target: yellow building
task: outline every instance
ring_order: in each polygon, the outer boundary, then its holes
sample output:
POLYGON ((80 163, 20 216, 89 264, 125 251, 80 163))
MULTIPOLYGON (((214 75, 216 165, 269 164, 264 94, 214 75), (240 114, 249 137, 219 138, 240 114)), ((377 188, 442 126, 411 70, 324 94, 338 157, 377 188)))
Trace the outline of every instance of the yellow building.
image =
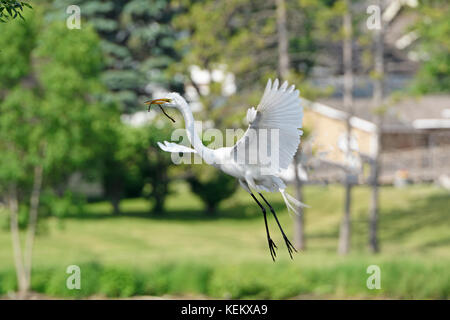
MULTIPOLYGON (((450 103, 450 95, 435 95, 414 99, 406 99, 391 105, 383 116, 382 124, 380 129, 381 141, 382 182, 391 183, 400 171, 413 181, 433 181, 444 175, 450 175, 450 103)), ((358 181, 363 183, 368 177, 369 172, 366 168, 373 158, 377 145, 376 133, 377 127, 373 121, 375 115, 371 110, 371 99, 355 99, 353 106, 353 115, 350 119, 351 130, 350 145, 351 153, 347 152, 348 139, 346 133, 347 114, 344 110, 341 99, 331 99, 314 102, 303 99, 304 114, 303 126, 311 132, 308 143, 303 142, 304 148, 308 144, 314 159, 310 176, 314 180, 336 181, 343 178, 343 168, 352 168, 358 176, 358 181)))
MULTIPOLYGON (((346 134, 346 124, 347 114, 340 110, 328 106, 318 102, 312 102, 307 100, 303 100, 304 112, 303 125, 311 131, 312 145, 316 154, 320 154, 321 159, 340 164, 345 165, 346 161, 345 154, 347 137, 346 134)), ((350 118, 351 132, 351 149, 368 156, 372 156, 377 142, 375 134, 376 127, 373 123, 355 116, 350 118)))

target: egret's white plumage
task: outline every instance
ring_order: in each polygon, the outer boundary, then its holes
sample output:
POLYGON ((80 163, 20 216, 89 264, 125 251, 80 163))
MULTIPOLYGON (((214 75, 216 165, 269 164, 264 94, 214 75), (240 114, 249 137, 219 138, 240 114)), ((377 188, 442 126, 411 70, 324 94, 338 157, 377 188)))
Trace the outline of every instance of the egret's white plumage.
POLYGON ((279 151, 279 165, 274 170, 273 174, 278 174, 280 170, 285 169, 291 164, 300 142, 303 112, 300 104, 299 93, 293 84, 288 90, 288 83, 286 82, 279 88, 277 78, 273 84, 269 78, 262 98, 256 110, 254 108, 250 108, 247 113, 247 119, 249 123, 249 127, 247 131, 234 147, 234 150, 238 151, 239 155, 244 155, 242 148, 250 149, 250 151, 257 154, 260 153, 257 139, 259 130, 265 129, 269 132, 274 129, 279 132, 279 145, 275 146, 279 151), (253 129, 256 134, 249 134, 253 129))
MULTIPOLYGON (((197 134, 191 109, 185 100, 177 93, 169 93, 166 99, 160 99, 151 101, 165 107, 174 107, 180 110, 184 118, 188 138, 194 149, 165 141, 164 144, 158 143, 161 149, 168 152, 194 152, 201 156, 207 163, 238 179, 242 187, 261 205, 254 197, 252 190, 273 192, 280 191, 288 209, 297 213, 303 204, 285 192, 286 185, 280 177, 280 172, 285 169, 291 164, 300 142, 303 113, 298 92, 293 85, 289 87, 286 81, 279 88, 279 82, 277 78, 273 83, 269 79, 261 100, 256 109, 253 107, 248 109, 246 117, 249 127, 241 139, 232 147, 226 147, 213 150, 204 146, 197 134), (264 162, 264 152, 268 153, 269 158, 274 155, 276 161, 264 162), (261 146, 261 139, 266 134, 270 137, 265 140, 265 151, 261 146), (269 139, 273 132, 278 139, 269 139), (253 160, 249 161, 248 157, 253 160)), ((268 234, 269 244, 272 241, 268 234)), ((274 214, 273 208, 269 205, 274 214)))
POLYGON ((158 145, 163 151, 175 153, 196 153, 196 151, 194 149, 181 145, 178 144, 165 141, 164 140, 164 144, 157 142, 158 145))

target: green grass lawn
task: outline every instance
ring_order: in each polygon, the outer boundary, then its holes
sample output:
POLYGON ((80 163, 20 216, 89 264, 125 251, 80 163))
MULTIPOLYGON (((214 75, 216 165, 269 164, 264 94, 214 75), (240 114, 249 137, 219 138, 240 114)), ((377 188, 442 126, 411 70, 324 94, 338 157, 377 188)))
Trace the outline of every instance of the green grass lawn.
MULTIPOLYGON (((367 218, 369 191, 368 187, 356 187, 353 193, 354 204, 352 210, 352 253, 344 258, 336 254, 339 224, 342 214, 343 189, 338 186, 309 186, 305 188, 305 202, 312 207, 305 212, 307 250, 295 255, 294 260, 290 260, 283 241, 273 218, 269 218, 272 237, 278 246, 278 260, 273 264, 268 250, 263 219, 258 207, 246 193, 241 191, 223 203, 216 217, 204 217, 200 200, 183 185, 179 185, 167 201, 167 213, 148 215, 149 204, 143 199, 131 199, 122 202, 123 216, 113 216, 108 203, 89 204, 84 214, 60 220, 54 218, 41 220, 34 253, 33 290, 61 296, 103 294, 110 296, 125 296, 141 294, 198 294, 221 298, 282 298, 312 296, 325 297, 450 298, 450 196, 447 192, 430 185, 413 186, 402 189, 383 187, 381 191, 381 209, 379 230, 381 254, 371 255, 367 247, 367 218), (82 267, 82 290, 75 292, 65 289, 65 268, 73 263, 82 267), (373 263, 381 267, 381 290, 369 290, 366 286, 366 268, 373 263)), ((14 289, 13 260, 9 233, 3 228, 0 232, 0 293, 14 289)), ((274 194, 267 197, 279 214, 280 220, 291 239, 293 230, 292 219, 287 213, 280 194, 274 194)))

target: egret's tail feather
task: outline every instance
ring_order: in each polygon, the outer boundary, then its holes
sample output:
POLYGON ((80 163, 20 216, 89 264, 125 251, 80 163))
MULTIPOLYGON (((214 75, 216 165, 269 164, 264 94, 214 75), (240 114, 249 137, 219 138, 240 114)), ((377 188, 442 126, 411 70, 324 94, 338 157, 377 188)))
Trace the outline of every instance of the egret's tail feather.
POLYGON ((290 195, 284 190, 286 189, 280 189, 280 193, 281 193, 284 200, 288 209, 288 212, 292 211, 293 212, 298 215, 300 215, 301 214, 299 210, 300 208, 309 207, 309 206, 301 202, 290 195))

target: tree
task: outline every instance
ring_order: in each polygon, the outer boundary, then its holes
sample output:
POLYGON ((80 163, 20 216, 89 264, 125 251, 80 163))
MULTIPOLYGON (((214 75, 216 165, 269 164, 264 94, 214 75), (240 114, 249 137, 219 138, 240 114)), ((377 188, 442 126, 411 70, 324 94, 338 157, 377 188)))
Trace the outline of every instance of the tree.
POLYGON ((165 140, 169 137, 171 128, 167 125, 162 127, 153 122, 142 126, 136 127, 123 123, 118 123, 113 126, 104 140, 103 147, 101 152, 98 170, 100 172, 99 177, 104 189, 105 195, 112 205, 114 214, 120 214, 120 201, 125 197, 138 197, 143 196, 147 198, 153 203, 151 211, 155 213, 163 213, 165 199, 169 191, 169 185, 171 178, 169 173, 171 164, 170 155, 162 152, 157 146, 157 142, 165 140))
MULTIPOLYGON (((108 91, 103 94, 106 101, 113 101, 119 104, 123 113, 131 113, 143 107, 142 102, 155 91, 167 90, 183 92, 183 87, 178 78, 166 72, 181 56, 174 46, 176 35, 170 23, 180 9, 166 0, 147 1, 137 0, 116 0, 107 2, 99 0, 54 0, 53 9, 47 16, 54 20, 66 19, 61 15, 68 5, 79 5, 82 17, 92 24, 100 37, 102 50, 106 58, 101 78, 108 91)), ((120 124, 111 129, 111 136, 105 143, 101 158, 103 162, 99 170, 106 195, 113 206, 113 211, 119 213, 120 199, 126 195, 137 196, 143 194, 153 202, 153 212, 162 212, 164 201, 168 191, 169 177, 168 179, 169 156, 154 152, 156 147, 156 141, 152 138, 162 133, 152 125, 134 130, 120 124), (151 130, 147 135, 142 130, 151 130), (138 136, 143 140, 137 141, 138 136)))
MULTIPOLYGON (((379 179, 381 168, 380 160, 381 148, 381 136, 382 114, 385 110, 383 105, 384 87, 384 37, 383 22, 380 18, 380 29, 374 31, 374 71, 372 75, 374 80, 373 103, 376 114, 376 132, 375 130, 376 139, 371 166, 370 184, 371 186, 371 194, 369 210, 369 247, 371 251, 375 253, 379 251, 379 247, 377 235, 377 227, 379 211, 379 179)), ((381 8, 381 2, 377 1, 380 8, 381 8)))
POLYGON ((231 196, 236 191, 237 187, 236 179, 225 174, 217 173, 215 169, 206 169, 206 165, 202 165, 201 167, 196 167, 193 169, 199 171, 195 175, 188 177, 188 181, 191 187, 191 190, 200 197, 205 204, 205 212, 210 215, 215 215, 217 207, 221 201, 231 196))
POLYGON ((168 90, 182 92, 183 87, 176 77, 169 76, 166 70, 179 59, 179 53, 174 47, 176 34, 171 27, 171 21, 177 12, 177 8, 170 5, 170 1, 166 0, 143 1, 139 0, 115 0, 111 1, 91 0, 54 0, 53 4, 54 10, 47 15, 56 20, 67 18, 61 15, 69 5, 76 5, 80 7, 82 17, 92 24, 100 37, 102 50, 106 57, 105 65, 101 76, 103 83, 108 87, 108 98, 119 103, 123 112, 129 113, 140 109, 143 101, 156 90, 163 88, 168 90))
MULTIPOLYGON (((352 152, 351 147, 351 126, 350 121, 353 111, 353 89, 352 50, 353 52, 352 22, 351 3, 349 0, 345 0, 345 12, 343 16, 343 54, 344 76, 344 93, 343 95, 344 105, 347 114, 346 125, 346 156, 348 160, 351 156, 352 152)), ((351 237, 351 200, 352 180, 351 182, 352 169, 348 167, 345 173, 345 202, 344 215, 341 223, 339 241, 338 252, 341 254, 346 254, 350 251, 351 237)))
POLYGON ((412 86, 413 93, 424 94, 436 92, 446 92, 450 91, 450 40, 448 36, 450 32, 449 15, 450 6, 448 1, 442 0, 424 1, 420 1, 418 5, 418 21, 413 27, 413 31, 418 37, 418 47, 416 51, 421 60, 421 65, 414 79, 412 86))
POLYGON ((2 156, 0 160, 0 195, 8 204, 10 212, 10 223, 14 254, 20 295, 24 295, 30 288, 32 261, 32 254, 42 191, 45 188, 53 188, 64 180, 73 172, 95 158, 97 139, 104 120, 115 114, 109 106, 99 103, 95 96, 103 90, 97 79, 102 66, 103 60, 98 38, 91 28, 85 28, 81 31, 69 32, 63 23, 43 24, 39 14, 26 17, 26 21, 16 20, 3 27, 0 47, 7 48, 0 56, 0 84, 2 88, 0 108, 0 145, 2 156), (28 225, 24 251, 20 242, 18 228, 18 210, 24 207, 28 208, 28 225))
POLYGON ((169 153, 162 152, 157 143, 168 139, 173 128, 167 122, 163 125, 157 122, 156 122, 138 129, 138 152, 142 157, 138 161, 138 165, 141 169, 141 175, 144 185, 143 195, 152 202, 152 212, 158 214, 164 213, 164 205, 166 198, 169 193, 169 185, 172 180, 171 171, 172 167, 171 156, 169 153))
POLYGON ((133 165, 129 163, 130 159, 134 154, 134 144, 129 144, 128 136, 125 131, 124 124, 118 123, 110 128, 109 134, 104 137, 103 147, 100 154, 100 158, 98 170, 99 180, 101 181, 103 188, 105 197, 109 200, 113 208, 113 214, 120 214, 120 202, 125 193, 126 183, 126 179, 136 172, 126 166, 128 165, 133 165), (130 150, 131 148, 131 152, 126 152, 130 150))

